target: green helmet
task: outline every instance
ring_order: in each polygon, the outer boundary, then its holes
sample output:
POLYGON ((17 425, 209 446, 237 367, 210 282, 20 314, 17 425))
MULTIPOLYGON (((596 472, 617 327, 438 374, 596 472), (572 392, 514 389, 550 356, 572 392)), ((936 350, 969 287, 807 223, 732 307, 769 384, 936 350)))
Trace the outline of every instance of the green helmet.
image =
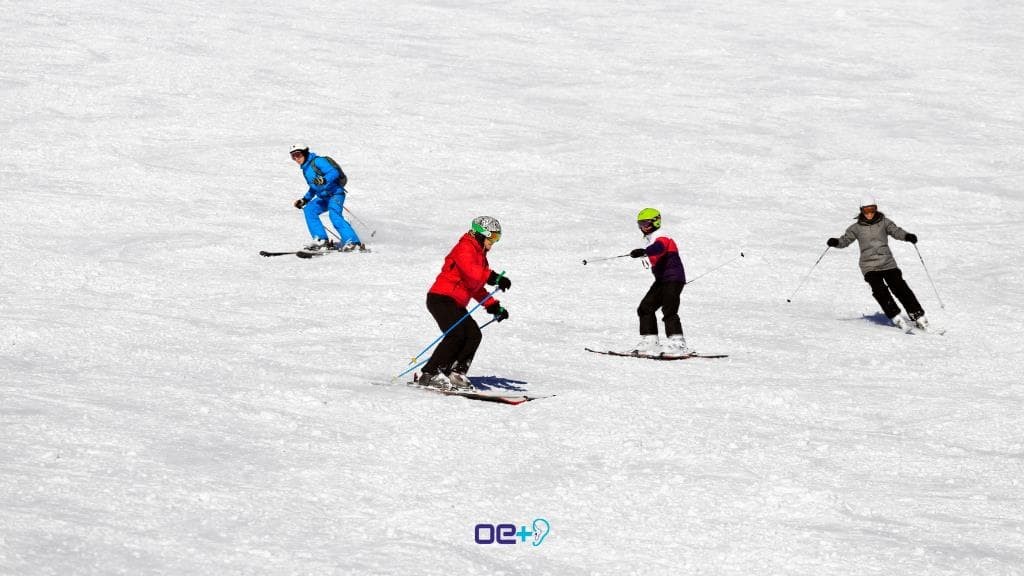
POLYGON ((644 208, 638 213, 637 218, 638 225, 643 229, 645 223, 653 227, 654 231, 660 229, 661 225, 661 214, 657 209, 651 208, 644 208))

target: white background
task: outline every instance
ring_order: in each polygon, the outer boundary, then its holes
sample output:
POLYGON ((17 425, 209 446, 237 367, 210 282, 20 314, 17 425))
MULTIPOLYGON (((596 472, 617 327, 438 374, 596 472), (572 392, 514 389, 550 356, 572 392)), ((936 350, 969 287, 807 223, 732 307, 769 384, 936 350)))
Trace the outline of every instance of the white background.
POLYGON ((262 2, 0 2, 0 516, 0 574, 198 574, 451 573, 626 574, 1020 574, 1024 563, 1024 387, 1021 383, 1024 214, 1024 9, 1017 2, 528 2, 266 3, 262 2), (438 333, 423 300, 447 250, 481 213, 498 217, 505 231, 490 260, 514 282, 502 299, 511 320, 487 327, 471 375, 524 382, 529 393, 558 396, 510 408, 384 384, 438 333), (646 205, 660 208, 692 278, 745 254, 684 290, 681 314, 690 346, 729 359, 658 362, 591 355, 583 347, 630 348, 637 339, 636 305, 652 279, 636 260, 583 265, 581 259, 622 254, 640 245, 634 214, 646 205), (785 303, 832 237, 850 225, 862 194, 874 193, 883 212, 917 236, 944 310, 911 244, 891 244, 905 276, 944 335, 904 335, 880 322, 853 248, 828 252, 790 304, 785 303), (373 253, 307 260, 258 257, 258 249, 293 249, 309 241, 300 212, 290 206, 306 189, 286 151, 298 140, 340 161, 350 178, 348 205, 373 253), (473 544, 477 522, 526 524, 547 517, 553 530, 540 547, 473 544))

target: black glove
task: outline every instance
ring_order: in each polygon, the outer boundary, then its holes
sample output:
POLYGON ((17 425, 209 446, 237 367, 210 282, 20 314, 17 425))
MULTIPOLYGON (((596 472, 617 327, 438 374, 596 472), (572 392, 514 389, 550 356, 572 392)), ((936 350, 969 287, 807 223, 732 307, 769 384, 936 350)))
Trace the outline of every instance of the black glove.
POLYGON ((905 240, 910 243, 912 244, 916 244, 918 240, 918 239, 916 235, 912 233, 907 233, 905 236, 905 240))
POLYGON ((316 186, 323 186, 326 182, 325 178, 321 175, 317 175, 313 180, 313 184, 316 186))
POLYGON ((507 310, 499 304, 492 304, 486 307, 486 311, 494 316, 496 321, 500 323, 502 321, 509 318, 509 315, 507 310))
POLYGON ((830 247, 837 247, 839 243, 839 239, 837 238, 829 238, 827 241, 827 245, 830 247))
POLYGON ((632 258, 640 258, 646 256, 646 250, 642 248, 637 248, 632 250, 628 255, 632 258))
POLYGON ((298 209, 302 209, 309 202, 304 198, 300 198, 293 203, 294 207, 298 209))
POLYGON ((493 285, 497 284, 499 288, 503 291, 507 291, 511 285, 511 281, 507 277, 501 276, 495 272, 492 271, 487 281, 487 285, 493 285))

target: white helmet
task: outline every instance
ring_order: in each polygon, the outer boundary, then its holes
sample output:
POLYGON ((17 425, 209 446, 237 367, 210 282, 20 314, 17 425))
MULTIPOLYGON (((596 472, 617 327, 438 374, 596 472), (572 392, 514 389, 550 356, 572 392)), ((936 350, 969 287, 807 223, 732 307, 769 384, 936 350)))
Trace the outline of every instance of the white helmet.
POLYGON ((499 239, 501 234, 501 226, 497 219, 489 216, 480 216, 473 219, 471 226, 472 232, 479 234, 485 238, 491 238, 496 235, 499 239))
POLYGON ((869 206, 877 206, 877 202, 875 197, 870 194, 866 194, 862 196, 859 207, 864 208, 862 207, 869 206))
POLYGON ((294 144, 290 147, 289 154, 297 152, 301 152, 308 156, 309 152, 309 146, 303 143, 294 144))

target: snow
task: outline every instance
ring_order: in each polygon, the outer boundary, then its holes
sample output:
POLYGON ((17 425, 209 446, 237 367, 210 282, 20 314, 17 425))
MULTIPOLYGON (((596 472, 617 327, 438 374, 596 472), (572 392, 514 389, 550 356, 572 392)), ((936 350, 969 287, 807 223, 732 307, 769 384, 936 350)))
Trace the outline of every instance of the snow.
POLYGON ((764 2, 696 3, 383 1, 372 3, 42 1, 0 3, 0 124, 3 128, 0 278, 0 574, 521 574, 1022 574, 1024 561, 1023 297, 1024 8, 1013 2, 764 2), (523 382, 530 394, 557 396, 513 407, 463 400, 387 384, 438 333, 424 306, 425 293, 451 245, 481 213, 498 217, 505 231, 490 260, 514 282, 502 299, 512 317, 487 328, 471 374, 523 382), (690 345, 729 359, 657 362, 590 355, 583 347, 628 347, 636 340, 635 307, 652 278, 634 259, 580 263, 637 247, 636 211, 659 207, 692 277, 745 254, 684 290, 681 314, 690 345), (912 245, 893 242, 896 259, 942 335, 905 335, 876 321, 877 308, 857 270, 855 248, 828 252, 790 303, 785 303, 832 237, 847 227, 864 192, 878 196, 881 211, 915 234, 934 289, 912 245), (351 181, 348 203, 374 252, 306 260, 258 257, 258 250, 294 249, 307 241, 304 223, 291 203, 305 191, 286 150, 297 140, 340 161, 351 181), (530 525, 538 517, 552 527, 541 546, 473 543, 477 523, 530 525))

